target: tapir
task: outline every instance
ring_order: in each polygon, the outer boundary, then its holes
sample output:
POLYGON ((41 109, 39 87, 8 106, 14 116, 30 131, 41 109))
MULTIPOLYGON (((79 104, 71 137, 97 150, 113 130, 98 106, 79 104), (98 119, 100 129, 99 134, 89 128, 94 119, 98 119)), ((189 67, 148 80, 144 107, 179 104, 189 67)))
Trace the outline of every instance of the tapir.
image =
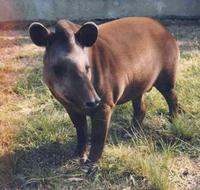
POLYGON ((43 77, 45 82, 53 95, 65 108, 76 129, 77 137, 77 142, 76 155, 82 157, 86 155, 88 144, 87 123, 86 116, 90 116, 92 125, 91 134, 91 147, 85 163, 95 163, 101 158, 104 146, 107 136, 113 110, 117 105, 132 101, 133 109, 133 123, 131 127, 136 128, 140 127, 145 115, 145 109, 144 93, 150 91, 154 86, 163 96, 168 104, 170 116, 175 116, 178 111, 178 102, 175 90, 176 74, 177 67, 179 60, 179 49, 175 39, 167 30, 164 26, 154 19, 143 17, 127 17, 105 23, 98 25, 92 22, 88 22, 82 25, 82 26, 63 19, 58 21, 50 30, 40 23, 36 22, 32 23, 29 28, 29 33, 33 43, 39 46, 45 47, 43 70, 43 77))

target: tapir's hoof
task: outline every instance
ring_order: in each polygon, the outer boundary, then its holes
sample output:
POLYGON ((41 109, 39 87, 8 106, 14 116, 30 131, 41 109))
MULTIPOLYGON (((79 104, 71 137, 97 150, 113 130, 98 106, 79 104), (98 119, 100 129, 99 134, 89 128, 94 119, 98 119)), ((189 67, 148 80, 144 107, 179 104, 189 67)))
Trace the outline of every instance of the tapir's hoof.
POLYGON ((129 139, 133 138, 139 134, 141 133, 141 129, 137 127, 133 127, 135 126, 131 127, 127 130, 125 132, 123 135, 124 140, 125 139, 129 139))
POLYGON ((183 114, 187 113, 185 109, 180 105, 178 105, 178 109, 177 113, 179 114, 183 114))
POLYGON ((81 170, 88 176, 94 175, 98 170, 99 168, 97 164, 89 161, 88 159, 84 164, 81 170))
POLYGON ((85 153, 84 155, 80 157, 80 164, 83 165, 84 165, 84 164, 87 160, 87 155, 85 153))
POLYGON ((80 159, 80 163, 85 163, 87 159, 87 155, 84 151, 84 153, 80 153, 80 152, 81 151, 75 150, 71 157, 71 159, 80 159))
POLYGON ((131 139, 133 136, 134 135, 128 132, 125 132, 122 136, 123 139, 131 139))

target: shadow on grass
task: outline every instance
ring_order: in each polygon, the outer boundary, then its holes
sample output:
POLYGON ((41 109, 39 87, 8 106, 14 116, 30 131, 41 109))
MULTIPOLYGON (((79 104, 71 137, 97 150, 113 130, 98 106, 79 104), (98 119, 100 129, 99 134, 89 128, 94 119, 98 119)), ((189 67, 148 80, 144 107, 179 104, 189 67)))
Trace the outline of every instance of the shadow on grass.
POLYGON ((0 183, 0 189, 13 188, 25 189, 26 188, 35 188, 37 189, 42 186, 44 187, 46 184, 45 178, 48 178, 48 176, 51 176, 56 173, 56 170, 65 165, 67 161, 68 161, 72 158, 73 150, 75 149, 75 145, 74 141, 70 141, 65 144, 58 142, 54 142, 43 145, 38 148, 29 150, 18 150, 13 153, 5 154, 0 158, 0 170, 1 174, 0 183))
MULTIPOLYGON (((171 151, 179 155, 183 153, 187 154, 191 158, 198 158, 200 153, 199 144, 200 140, 199 139, 199 131, 197 127, 189 127, 189 125, 195 124, 188 122, 190 117, 184 113, 180 114, 179 117, 172 119, 166 111, 162 109, 158 109, 157 113, 156 113, 155 117, 158 117, 160 122, 157 127, 157 123, 150 120, 149 122, 143 122, 143 123, 139 131, 133 129, 133 134, 130 136, 131 123, 126 121, 121 123, 115 122, 114 118, 114 125, 112 129, 111 127, 110 133, 110 137, 109 141, 115 145, 126 142, 136 143, 141 140, 143 141, 146 140, 153 143, 157 151, 163 151, 163 146, 170 147, 171 151), (193 130, 194 131, 190 131, 190 129, 193 130)), ((131 117, 131 115, 128 116, 131 117)))
MULTIPOLYGON (((0 171, 3 177, 4 178, 0 178, 0 189, 45 189, 49 189, 50 185, 55 182, 51 179, 57 175, 68 174, 73 174, 78 172, 79 167, 77 163, 75 167, 73 166, 68 166, 72 163, 71 160, 71 156, 75 148, 74 138, 66 143, 54 142, 50 142, 39 147, 34 149, 17 150, 14 153, 6 154, 0 158, 0 171), (60 168, 64 168, 64 171, 60 172, 60 168)), ((173 138, 171 135, 167 136, 164 131, 157 130, 149 124, 145 124, 143 127, 143 135, 149 139, 152 139, 155 144, 157 151, 163 145, 159 142, 163 142, 167 145, 177 144, 177 139, 173 138)), ((128 143, 128 139, 124 139, 124 138, 120 136, 125 130, 124 127, 114 127, 110 132, 110 136, 112 140, 116 137, 117 140, 113 143, 117 144, 121 144, 122 141, 128 143)), ((180 145, 176 150, 180 150, 187 147, 180 143, 180 145)), ((106 171, 106 176, 109 172, 111 171, 106 171)), ((57 184, 62 182, 58 181, 57 184)), ((51 188, 55 186, 51 186, 50 190, 51 188)))

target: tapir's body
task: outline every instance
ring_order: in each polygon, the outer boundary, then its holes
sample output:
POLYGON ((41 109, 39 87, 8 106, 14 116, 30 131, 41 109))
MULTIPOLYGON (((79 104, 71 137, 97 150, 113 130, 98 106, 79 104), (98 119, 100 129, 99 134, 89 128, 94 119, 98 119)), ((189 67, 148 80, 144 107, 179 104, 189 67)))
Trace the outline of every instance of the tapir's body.
POLYGON ((148 91, 157 84, 170 87, 174 86, 174 80, 178 58, 178 49, 175 41, 171 35, 166 31, 164 27, 154 20, 147 18, 126 18, 103 24, 99 26, 99 34, 96 42, 93 47, 88 50, 92 54, 91 63, 93 69, 94 86, 100 96, 104 94, 105 102, 111 106, 117 104, 126 102, 144 94, 144 92, 148 91))
POLYGON ((149 18, 130 17, 102 24, 97 27, 93 23, 88 23, 81 27, 70 22, 61 20, 57 24, 55 33, 52 33, 41 25, 37 23, 30 26, 30 34, 34 43, 41 46, 46 46, 46 52, 44 58, 44 78, 51 91, 58 100, 64 105, 70 116, 77 130, 78 142, 77 150, 79 155, 83 156, 86 150, 87 144, 87 130, 86 115, 90 115, 92 120, 92 133, 90 154, 88 160, 94 162, 98 160, 102 153, 110 122, 112 111, 115 105, 124 103, 132 99, 134 111, 133 124, 136 128, 141 124, 145 114, 145 107, 143 95, 154 86, 158 89, 165 98, 168 104, 170 113, 172 115, 176 114, 178 108, 176 95, 174 91, 176 70, 179 56, 179 51, 174 39, 161 24, 149 18), (47 32, 41 40, 36 34, 40 31, 40 36, 45 33, 45 28, 47 32))

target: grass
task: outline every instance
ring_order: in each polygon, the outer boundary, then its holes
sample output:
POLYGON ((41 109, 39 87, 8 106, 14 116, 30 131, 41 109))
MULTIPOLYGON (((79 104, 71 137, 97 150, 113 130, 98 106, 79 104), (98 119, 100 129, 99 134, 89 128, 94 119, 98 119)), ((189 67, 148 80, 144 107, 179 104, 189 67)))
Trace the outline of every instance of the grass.
POLYGON ((184 46, 181 52, 181 63, 179 69, 177 84, 177 90, 179 101, 184 112, 181 114, 170 123, 167 114, 167 106, 161 95, 154 89, 146 95, 147 111, 142 132, 131 139, 123 139, 122 134, 131 124, 132 111, 131 102, 117 107, 112 118, 112 124, 107 144, 104 151, 103 157, 99 163, 98 170, 95 174, 87 176, 81 169, 82 167, 78 160, 71 160, 70 157, 75 146, 75 131, 69 118, 63 107, 54 99, 49 91, 42 81, 42 54, 43 50, 32 45, 26 34, 22 34, 18 32, 11 38, 2 34, 4 41, 9 41, 9 45, 0 50, 2 57, 0 61, 0 84, 1 88, 0 93, 1 97, 0 104, 0 189, 150 189, 148 190, 157 189, 163 190, 178 189, 198 189, 200 186, 200 119, 200 65, 199 40, 198 35, 188 39, 186 43, 182 38, 184 29, 174 26, 171 28, 179 40, 181 47, 184 46))

